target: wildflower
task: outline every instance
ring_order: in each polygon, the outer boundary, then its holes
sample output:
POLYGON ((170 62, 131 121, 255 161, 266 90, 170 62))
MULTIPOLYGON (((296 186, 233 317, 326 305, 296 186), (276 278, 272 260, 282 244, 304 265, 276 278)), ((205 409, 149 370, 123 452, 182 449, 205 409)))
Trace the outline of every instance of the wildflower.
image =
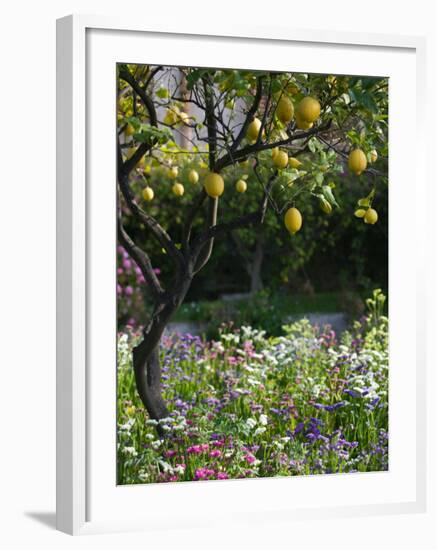
POLYGON ((221 456, 222 454, 220 450, 216 449, 213 449, 209 454, 210 457, 213 458, 217 458, 221 456))

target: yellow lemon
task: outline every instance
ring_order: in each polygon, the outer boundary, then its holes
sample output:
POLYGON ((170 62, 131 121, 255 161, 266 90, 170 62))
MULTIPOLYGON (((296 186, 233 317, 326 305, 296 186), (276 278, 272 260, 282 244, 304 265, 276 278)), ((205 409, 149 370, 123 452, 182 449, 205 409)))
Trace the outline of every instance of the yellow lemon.
POLYGON ((278 118, 282 123, 287 124, 293 119, 294 113, 294 108, 293 104, 288 97, 282 96, 278 103, 277 107, 276 114, 278 118))
POLYGON ((376 211, 372 208, 369 208, 366 212, 364 218, 364 222, 367 224, 372 224, 372 225, 376 223, 378 219, 378 215, 376 211))
POLYGON ((302 164, 299 160, 293 157, 290 157, 288 161, 288 163, 291 168, 295 168, 295 169, 299 168, 302 164))
POLYGON ((154 193, 153 189, 148 186, 144 188, 142 192, 143 199, 148 202, 152 200, 154 197, 154 193))
POLYGON ((321 107, 319 101, 311 96, 307 96, 302 99, 298 106, 298 110, 299 116, 302 120, 308 123, 313 123, 319 118, 321 111, 321 107))
POLYGON ((291 207, 293 208, 288 209, 285 215, 284 220, 285 225, 288 231, 292 234, 294 234, 300 230, 302 225, 302 217, 300 212, 297 208, 291 207))
POLYGON ((288 164, 288 154, 284 151, 279 150, 275 156, 273 160, 274 163, 276 167, 280 169, 284 169, 288 164))
POLYGON ((189 171, 188 178, 188 179, 191 184, 197 184, 199 180, 199 175, 197 171, 193 169, 189 171))
POLYGON ((124 132, 126 136, 131 136, 135 133, 135 129, 134 128, 132 125, 128 123, 124 131, 124 132))
POLYGON ((313 125, 313 124, 314 123, 305 121, 301 116, 297 110, 295 117, 296 123, 297 128, 302 130, 306 130, 310 129, 313 125))
POLYGON ((361 149, 357 148, 352 151, 349 155, 348 161, 348 165, 350 170, 357 175, 359 175, 366 169, 367 165, 367 159, 365 153, 361 149))
POLYGON ((242 193, 244 193, 247 189, 247 184, 245 180, 241 179, 237 181, 235 185, 237 192, 242 193))
POLYGON ((205 179, 204 186, 205 190, 209 196, 214 198, 219 197, 223 193, 224 189, 224 181, 221 175, 213 172, 210 172, 205 179))
POLYGON ((376 162, 378 158, 378 154, 376 150, 374 149, 369 153, 370 161, 372 163, 376 162))
POLYGON ((255 142, 258 138, 262 123, 261 122, 258 118, 254 118, 254 119, 249 125, 247 129, 246 136, 248 140, 255 142))
POLYGON ((273 161, 275 157, 279 151, 279 147, 274 147, 273 149, 272 147, 271 154, 273 161))
POLYGON ((177 166, 173 166, 175 167, 170 168, 168 173, 170 178, 172 179, 176 179, 178 175, 179 171, 177 166))
POLYGON ((173 193, 177 196, 182 196, 184 193, 184 186, 180 183, 175 183, 172 188, 173 193))

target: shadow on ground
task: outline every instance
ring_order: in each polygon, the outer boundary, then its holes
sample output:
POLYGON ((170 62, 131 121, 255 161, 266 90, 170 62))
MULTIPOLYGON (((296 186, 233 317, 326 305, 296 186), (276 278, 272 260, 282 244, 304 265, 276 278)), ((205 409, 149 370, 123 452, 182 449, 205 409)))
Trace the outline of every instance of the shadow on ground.
POLYGON ((31 511, 29 512, 25 512, 25 516, 31 519, 52 529, 56 529, 56 512, 35 512, 31 511))

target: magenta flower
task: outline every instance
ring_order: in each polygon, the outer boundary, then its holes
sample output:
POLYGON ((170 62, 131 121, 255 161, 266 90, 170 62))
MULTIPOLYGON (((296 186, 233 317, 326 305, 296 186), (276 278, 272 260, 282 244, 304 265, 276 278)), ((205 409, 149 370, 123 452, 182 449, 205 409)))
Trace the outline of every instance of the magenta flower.
POLYGON ((229 479, 229 477, 227 473, 225 472, 218 472, 217 474, 217 478, 218 480, 222 480, 229 479))
POLYGON ((222 454, 220 450, 216 449, 213 449, 209 454, 210 457, 213 458, 217 458, 221 456, 222 454))
POLYGON ((128 285, 125 289, 124 291, 127 296, 132 296, 134 291, 133 290, 132 286, 128 285))
POLYGON ((247 453, 244 457, 244 458, 248 464, 252 464, 254 463, 256 459, 254 455, 250 453, 247 453))

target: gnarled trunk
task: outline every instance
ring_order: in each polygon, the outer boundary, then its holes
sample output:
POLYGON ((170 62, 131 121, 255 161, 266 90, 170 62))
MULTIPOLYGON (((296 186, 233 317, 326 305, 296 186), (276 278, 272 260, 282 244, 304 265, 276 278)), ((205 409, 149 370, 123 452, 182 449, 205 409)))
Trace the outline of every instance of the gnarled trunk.
MULTIPOLYGON (((168 416, 168 410, 162 395, 161 380, 161 370, 159 354, 159 347, 162 335, 172 316, 181 305, 190 286, 192 278, 186 274, 180 283, 171 295, 168 295, 156 304, 151 320, 144 332, 144 338, 133 350, 133 365, 137 390, 140 397, 151 419, 159 420, 168 416)), ((163 435, 161 431, 158 426, 159 434, 163 435)))

